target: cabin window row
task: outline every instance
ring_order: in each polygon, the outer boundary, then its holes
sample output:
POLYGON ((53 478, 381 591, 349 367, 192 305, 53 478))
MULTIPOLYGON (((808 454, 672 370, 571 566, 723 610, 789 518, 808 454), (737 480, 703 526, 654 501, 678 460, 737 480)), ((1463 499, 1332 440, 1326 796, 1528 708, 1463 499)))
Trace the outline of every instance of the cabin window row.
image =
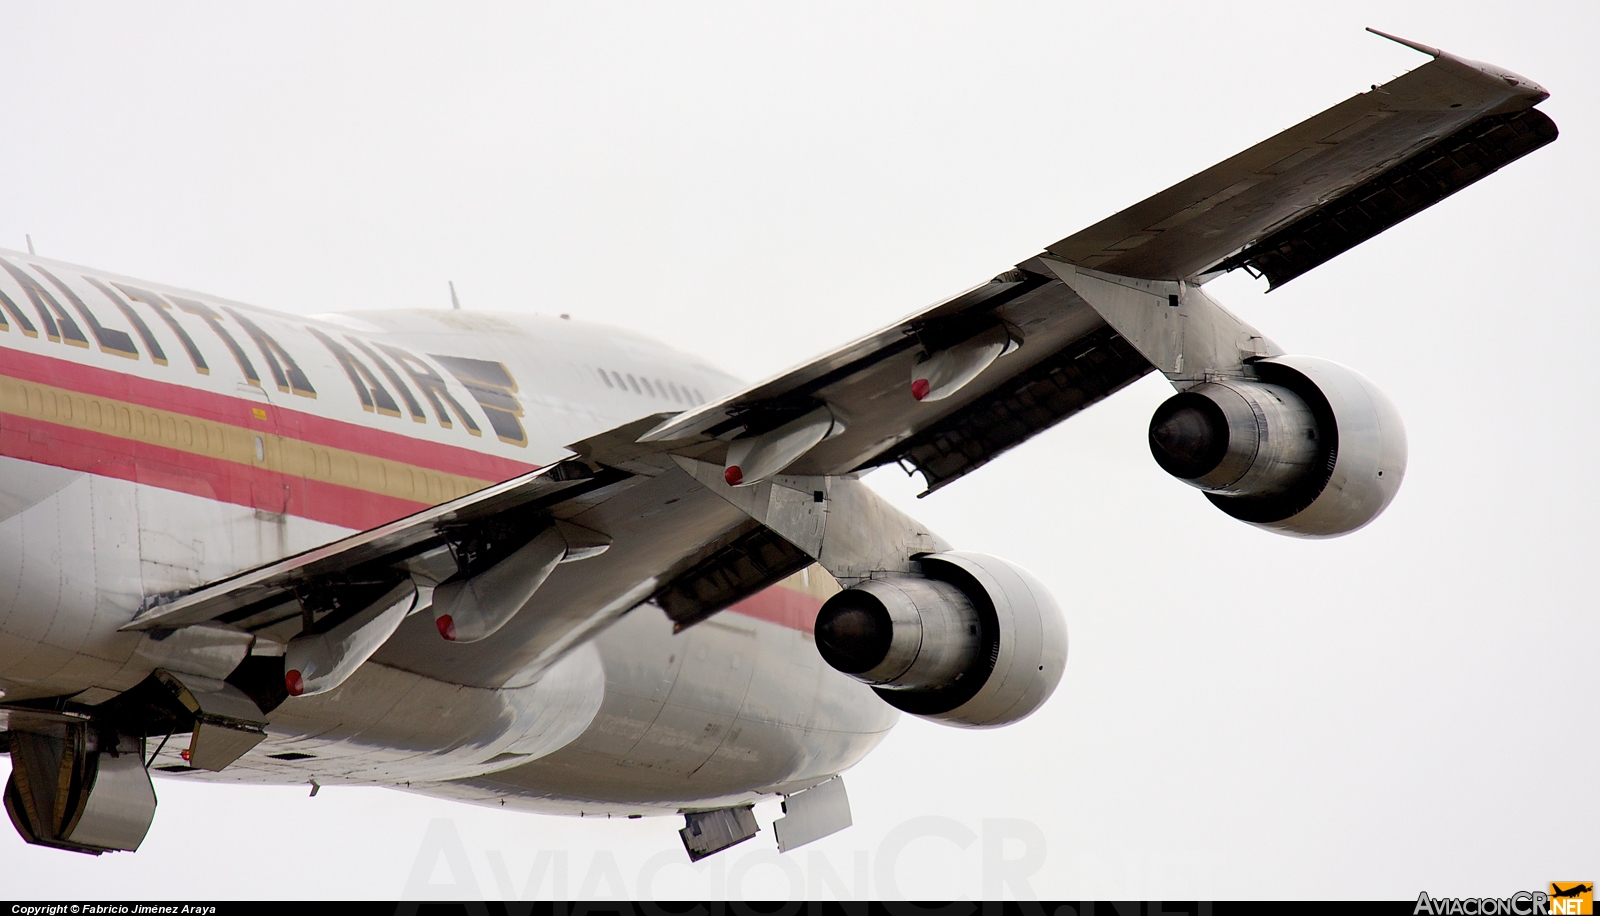
POLYGON ((642 375, 636 377, 632 374, 621 373, 603 368, 596 368, 598 375, 607 388, 615 389, 665 400, 671 400, 683 405, 694 406, 707 402, 705 398, 698 389, 687 386, 679 386, 669 381, 664 383, 658 378, 653 380, 642 375))

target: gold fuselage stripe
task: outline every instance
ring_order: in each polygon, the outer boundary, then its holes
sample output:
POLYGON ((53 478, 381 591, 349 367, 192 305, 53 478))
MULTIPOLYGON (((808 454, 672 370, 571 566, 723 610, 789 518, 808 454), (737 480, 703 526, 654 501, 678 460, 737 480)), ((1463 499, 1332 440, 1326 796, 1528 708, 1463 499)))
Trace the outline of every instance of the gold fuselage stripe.
POLYGON ((114 399, 88 395, 68 389, 0 376, 0 412, 288 475, 420 503, 437 504, 471 493, 494 482, 457 475, 339 448, 322 445, 114 399))

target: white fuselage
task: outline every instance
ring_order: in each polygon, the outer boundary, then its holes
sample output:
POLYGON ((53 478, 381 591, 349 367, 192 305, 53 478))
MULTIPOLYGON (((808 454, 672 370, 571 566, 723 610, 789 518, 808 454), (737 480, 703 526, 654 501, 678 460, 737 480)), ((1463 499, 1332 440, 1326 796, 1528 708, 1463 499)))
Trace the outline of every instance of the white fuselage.
MULTIPOLYGON (((647 415, 682 410, 733 390, 737 381, 703 362, 625 331, 536 316, 406 311, 301 318, 0 250, 0 683, 6 704, 52 700, 93 707, 142 681, 155 666, 135 634, 119 630, 143 607, 166 597, 388 521, 567 457, 566 445, 647 415)), ((814 567, 678 635, 660 611, 642 606, 549 668, 524 672, 515 646, 504 647, 492 669, 418 673, 381 654, 330 694, 292 698, 271 713, 268 739, 220 774, 187 770, 173 740, 154 765, 215 781, 364 783, 563 813, 664 813, 802 787, 851 766, 882 739, 896 715, 868 690, 824 665, 811 639, 817 605, 837 584, 814 567)))

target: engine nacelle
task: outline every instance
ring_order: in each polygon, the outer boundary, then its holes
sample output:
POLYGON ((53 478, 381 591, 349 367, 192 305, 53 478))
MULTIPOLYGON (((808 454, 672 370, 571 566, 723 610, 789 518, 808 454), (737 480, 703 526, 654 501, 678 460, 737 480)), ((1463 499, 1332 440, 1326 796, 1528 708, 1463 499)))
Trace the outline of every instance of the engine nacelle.
POLYGON ((1003 726, 1032 714, 1053 692, 1064 670, 1068 644, 1065 622, 1052 596, 1032 574, 997 558, 975 553, 947 552, 920 557, 920 575, 873 579, 834 595, 820 609, 815 629, 818 650, 832 667, 870 686, 888 703, 905 712, 950 725, 979 728, 1003 726))
POLYGON ((1301 356, 1281 356, 1253 363, 1259 379, 1226 379, 1210 381, 1180 393, 1159 406, 1150 423, 1149 439, 1153 457, 1166 472, 1204 491, 1211 502, 1230 516, 1268 530, 1299 537, 1334 537, 1357 530, 1374 520, 1394 498, 1406 471, 1407 449, 1405 430, 1393 403, 1364 376, 1335 362, 1301 356))

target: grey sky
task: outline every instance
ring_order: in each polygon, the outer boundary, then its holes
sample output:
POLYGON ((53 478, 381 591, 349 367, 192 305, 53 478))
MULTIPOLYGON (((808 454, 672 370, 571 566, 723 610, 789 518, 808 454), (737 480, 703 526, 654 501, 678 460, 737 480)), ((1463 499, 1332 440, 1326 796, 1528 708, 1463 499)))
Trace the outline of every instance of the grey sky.
POLYGON ((1143 441, 1149 414, 1171 389, 1151 377, 925 501, 893 470, 872 482, 959 547, 1008 557, 1042 576, 1066 609, 1073 646, 1057 696, 1036 717, 1004 731, 966 732, 908 720, 847 779, 857 826, 781 861, 770 853, 771 832, 697 870, 682 865, 673 819, 600 823, 510 814, 378 790, 208 787, 158 781, 161 810, 141 852, 94 859, 32 847, 0 828, 0 884, 11 897, 397 896, 420 880, 469 891, 440 850, 461 849, 482 894, 521 893, 540 851, 565 850, 566 893, 828 893, 826 873, 883 894, 886 860, 902 892, 927 899, 1002 891, 992 859, 1042 855, 1031 890, 1053 898, 1488 895, 1596 876, 1596 649, 1597 424, 1590 377, 1600 325, 1590 281, 1596 234, 1596 12, 1580 3, 1098 4, 995 2, 653 4, 0 4, 0 247, 22 248, 27 232, 43 254, 295 312, 446 306, 452 278, 467 309, 537 311, 637 328, 755 379, 987 278, 1064 236, 1426 58, 1361 31, 1368 24, 1523 73, 1548 87, 1560 141, 1269 296, 1243 275, 1216 281, 1212 294, 1290 349, 1351 364, 1389 392, 1408 422, 1412 461, 1398 500, 1372 528, 1331 543, 1287 540, 1233 522, 1154 466, 1143 441))

